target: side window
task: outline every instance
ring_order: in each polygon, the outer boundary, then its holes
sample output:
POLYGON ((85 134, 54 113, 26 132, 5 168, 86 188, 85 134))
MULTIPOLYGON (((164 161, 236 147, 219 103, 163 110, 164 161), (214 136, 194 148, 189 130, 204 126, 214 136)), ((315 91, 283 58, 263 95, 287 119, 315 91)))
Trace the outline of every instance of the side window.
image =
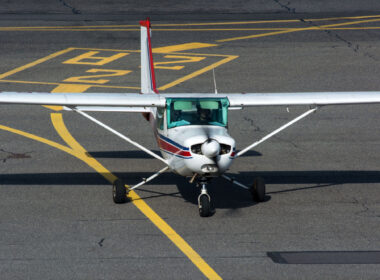
POLYGON ((157 111, 157 125, 158 129, 163 130, 164 128, 164 115, 165 109, 163 108, 158 108, 157 111))

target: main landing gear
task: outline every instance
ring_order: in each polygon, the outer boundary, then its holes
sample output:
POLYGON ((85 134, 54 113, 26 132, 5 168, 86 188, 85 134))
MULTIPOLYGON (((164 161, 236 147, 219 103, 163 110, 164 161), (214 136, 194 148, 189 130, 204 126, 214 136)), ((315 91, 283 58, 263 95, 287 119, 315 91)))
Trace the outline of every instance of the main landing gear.
POLYGON ((253 184, 249 187, 239 182, 234 179, 227 176, 228 175, 223 174, 222 177, 225 179, 238 186, 249 191, 251 194, 253 201, 258 202, 264 202, 266 199, 266 187, 264 179, 260 177, 255 178, 253 184))
POLYGON ((263 178, 259 177, 255 178, 253 183, 250 189, 251 195, 252 195, 252 199, 256 202, 261 202, 265 201, 266 197, 266 186, 263 178))
POLYGON ((127 187, 121 179, 114 180, 112 192, 113 194, 113 199, 114 203, 119 204, 125 203, 128 200, 127 195, 129 192, 143 185, 152 180, 169 169, 168 165, 151 176, 147 178, 143 178, 143 179, 144 180, 132 187, 127 187))
POLYGON ((125 185, 122 180, 118 179, 114 181, 112 190, 113 198, 114 203, 119 204, 125 203, 127 200, 127 189, 125 186, 125 185))

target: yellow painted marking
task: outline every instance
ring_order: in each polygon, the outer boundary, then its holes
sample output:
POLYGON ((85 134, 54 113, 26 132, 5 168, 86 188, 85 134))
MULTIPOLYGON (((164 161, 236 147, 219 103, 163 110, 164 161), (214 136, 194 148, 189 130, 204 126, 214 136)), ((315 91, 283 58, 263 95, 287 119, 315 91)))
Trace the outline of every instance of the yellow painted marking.
MULTIPOLYGON (((159 90, 164 90, 174 86, 187 80, 195 77, 201 74, 230 61, 238 57, 238 56, 223 55, 213 54, 198 54, 197 52, 197 57, 201 56, 216 57, 225 57, 224 59, 209 66, 190 74, 178 79, 159 88, 159 90)), ((86 48, 69 48, 65 50, 51 55, 31 63, 8 72, 0 76, 6 77, 31 67, 64 53, 74 50, 93 50, 86 53, 87 55, 94 58, 94 49, 86 48)), ((44 82, 9 80, 4 80, 0 79, 0 82, 18 83, 29 84, 59 85, 64 84, 61 82, 57 83, 51 82, 44 82)), ((93 87, 111 88, 126 89, 130 89, 139 90, 139 87, 117 86, 110 86, 94 84, 93 87)), ((125 53, 125 50, 101 49, 95 49, 98 51, 117 51, 121 53, 125 53)), ((185 55, 194 56, 194 53, 181 53, 180 56, 185 55)), ((129 52, 140 52, 138 51, 128 51, 129 52)), ((80 57, 79 60, 83 58, 85 57, 80 57)), ((173 47, 172 50, 176 50, 173 47)))
MULTIPOLYGON (((0 82, 9 83, 31 84, 50 85, 58 85, 56 86, 62 85, 66 85, 61 82, 47 82, 29 81, 11 80, 0 80, 0 82)), ((140 89, 140 87, 124 86, 119 86, 101 85, 91 85, 92 87, 105 88, 125 89, 141 90, 140 89)), ((79 84, 78 86, 80 86, 79 84)))
POLYGON ((90 50, 101 51, 105 51, 122 52, 128 52, 128 53, 132 52, 136 53, 140 53, 140 50, 129 50, 113 49, 108 49, 92 48, 86 48, 76 47, 75 50, 90 50))
MULTIPOLYGON (((47 29, 45 30, 54 29, 62 29, 63 31, 68 29, 72 30, 79 29, 92 29, 96 30, 100 28, 110 28, 106 30, 114 30, 114 28, 134 28, 133 31, 138 30, 139 25, 101 25, 103 26, 96 25, 91 26, 22 26, 4 27, 0 27, 0 31, 28 31, 26 30, 38 31, 38 29, 47 29)), ((186 23, 164 24, 154 24, 154 26, 168 27, 175 26, 202 26, 225 25, 243 25, 252 24, 275 23, 298 23, 301 21, 298 19, 291 20, 265 20, 245 21, 229 22, 231 21, 221 22, 186 23)), ((332 21, 345 20, 362 19, 379 18, 380 15, 368 15, 364 16, 341 17, 323 18, 318 18, 304 19, 304 21, 311 21, 315 22, 320 21, 332 21)))
POLYGON ((108 57, 98 56, 94 56, 100 52, 96 51, 90 51, 83 54, 77 56, 71 59, 61 62, 64 64, 69 64, 90 65, 94 65, 101 66, 116 60, 127 55, 129 55, 129 53, 119 53, 108 57))
MULTIPOLYGON (((154 24, 154 26, 201 26, 222 25, 239 25, 252 24, 273 23, 295 23, 300 22, 302 21, 298 19, 295 19, 291 20, 262 20, 248 21, 228 22, 230 21, 222 22, 218 22, 196 23, 174 24, 154 24)), ((314 21, 312 22, 321 21, 332 21, 343 20, 358 19, 375 18, 379 18, 380 16, 380 15, 366 15, 368 16, 363 16, 343 17, 321 18, 304 19, 304 21, 314 21)))
POLYGON ((274 32, 265 33, 261 34, 257 34, 245 36, 229 38, 225 39, 217 40, 217 42, 225 42, 239 40, 257 38, 268 36, 283 34, 294 32, 310 30, 321 30, 321 28, 327 28, 334 27, 351 25, 358 24, 373 22, 377 22, 380 21, 380 19, 373 19, 371 20, 355 21, 335 24, 325 25, 302 28, 296 28, 289 30, 274 32))
POLYGON ((65 152, 71 155, 76 156, 74 151, 71 149, 58 143, 36 135, 26 132, 16 129, 2 125, 0 125, 0 129, 3 130, 28 138, 39 142, 43 143, 60 150, 65 152))
MULTIPOLYGON (((125 52, 125 51, 130 52, 140 53, 140 50, 129 50, 111 49, 106 49, 88 48, 74 48, 72 49, 79 50, 91 50, 106 51, 125 52)), ((204 56, 221 57, 230 57, 230 55, 217 54, 213 54, 197 53, 196 54, 192 53, 186 53, 182 52, 179 54, 184 55, 200 55, 204 56)))
POLYGON ((279 31, 266 33, 250 35, 246 36, 236 37, 225 39, 215 40, 218 42, 226 42, 239 40, 248 39, 258 38, 263 37, 276 35, 289 33, 292 32, 299 31, 301 30, 293 29, 289 29, 291 30, 279 31))
POLYGON ((190 74, 180 78, 174 81, 162 86, 157 89, 160 90, 165 90, 169 88, 179 84, 183 82, 193 78, 221 65, 233 60, 234 59, 235 59, 239 56, 233 56, 231 55, 221 60, 206 67, 194 72, 190 74))
POLYGON ((188 43, 175 45, 163 47, 156 48, 152 48, 152 52, 155 53, 168 53, 196 49, 219 46, 216 44, 212 44, 204 43, 195 42, 191 43, 188 43))
POLYGON ((92 85, 74 84, 61 84, 57 87, 55 88, 50 92, 55 93, 80 93, 84 92, 90 88, 92 87, 92 85))
POLYGON ((94 73, 105 72, 109 74, 103 74, 93 75, 81 76, 71 77, 64 80, 66 82, 90 83, 99 84, 104 84, 110 81, 109 79, 101 79, 93 80, 96 78, 108 77, 121 76, 125 75, 132 72, 131 70, 121 70, 101 69, 93 69, 95 68, 85 71, 88 73, 94 73))
POLYGON ((321 28, 322 30, 326 29, 324 30, 373 30, 380 29, 380 27, 374 26, 370 26, 372 27, 351 27, 343 28, 345 27, 339 28, 321 28))
POLYGON ((53 125, 55 129, 59 135, 64 141, 73 151, 86 155, 86 157, 91 158, 90 154, 86 154, 86 150, 77 142, 69 132, 64 123, 63 118, 61 113, 51 113, 51 120, 53 125))
POLYGON ((56 57, 66 53, 74 49, 72 48, 67 48, 67 49, 60 51, 57 52, 35 61, 12 70, 7 72, 0 75, 0 79, 3 79, 9 76, 24 70, 35 66, 48 60, 56 57))
POLYGON ((158 69, 179 70, 184 68, 184 66, 161 66, 164 65, 169 65, 173 64, 186 63, 199 62, 205 59, 207 57, 194 56, 174 55, 165 55, 164 58, 177 59, 179 60, 166 61, 162 62, 156 62, 155 61, 154 66, 157 70, 158 69))

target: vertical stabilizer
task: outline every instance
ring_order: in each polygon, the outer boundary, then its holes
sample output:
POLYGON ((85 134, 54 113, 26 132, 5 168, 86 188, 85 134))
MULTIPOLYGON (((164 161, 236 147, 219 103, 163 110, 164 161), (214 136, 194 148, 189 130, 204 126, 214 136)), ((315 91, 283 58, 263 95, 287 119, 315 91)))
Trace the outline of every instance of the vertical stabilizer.
POLYGON ((146 93, 157 93, 155 77, 153 60, 151 44, 151 29, 150 20, 148 17, 145 21, 140 21, 141 37, 141 93, 145 94, 146 93))

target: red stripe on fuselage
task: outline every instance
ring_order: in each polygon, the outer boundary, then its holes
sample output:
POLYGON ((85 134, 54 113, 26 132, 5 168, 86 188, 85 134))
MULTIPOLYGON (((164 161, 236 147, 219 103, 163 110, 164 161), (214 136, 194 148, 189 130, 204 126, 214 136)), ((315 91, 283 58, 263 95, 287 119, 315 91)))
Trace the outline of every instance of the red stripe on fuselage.
POLYGON ((162 150, 166 151, 175 155, 178 155, 184 157, 191 157, 191 153, 188 151, 181 150, 181 149, 173 145, 158 137, 157 139, 158 141, 159 146, 162 150))

